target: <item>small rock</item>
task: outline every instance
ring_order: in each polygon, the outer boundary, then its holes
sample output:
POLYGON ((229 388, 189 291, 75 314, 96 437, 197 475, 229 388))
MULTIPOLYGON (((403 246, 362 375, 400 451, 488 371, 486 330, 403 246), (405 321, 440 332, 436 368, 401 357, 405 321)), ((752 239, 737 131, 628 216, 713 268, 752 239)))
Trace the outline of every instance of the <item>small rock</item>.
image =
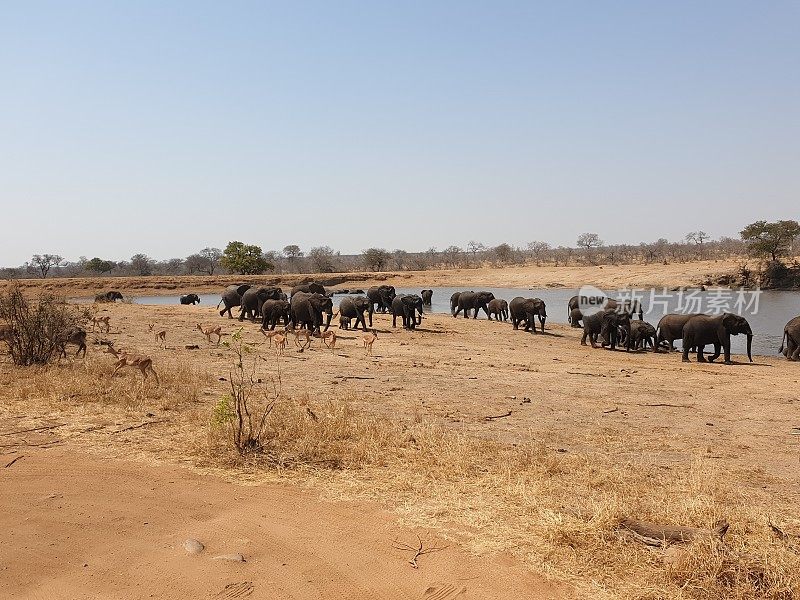
POLYGON ((216 560, 220 560, 234 562, 246 562, 243 554, 228 554, 215 556, 211 559, 216 560))
POLYGON ((205 547, 203 543, 196 539, 190 538, 184 542, 183 547, 188 553, 196 555, 201 553, 205 547))

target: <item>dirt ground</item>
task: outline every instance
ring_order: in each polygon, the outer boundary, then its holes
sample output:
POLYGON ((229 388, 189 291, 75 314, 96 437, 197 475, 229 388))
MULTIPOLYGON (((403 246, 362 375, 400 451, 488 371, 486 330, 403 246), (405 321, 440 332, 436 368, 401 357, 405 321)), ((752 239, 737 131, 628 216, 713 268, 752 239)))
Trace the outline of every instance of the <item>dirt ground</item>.
MULTIPOLYGON (((111 333, 92 336, 112 340, 116 346, 150 354, 159 373, 182 367, 197 375, 198 397, 188 406, 176 408, 153 404, 107 408, 51 390, 48 385, 20 384, 20 370, 0 360, 0 466, 24 454, 23 458, 0 472, 0 530, 6 532, 0 551, 0 596, 47 597, 54 590, 70 590, 70 597, 227 597, 222 590, 230 583, 251 582, 257 598, 267 588, 280 598, 355 597, 451 598, 464 586, 464 598, 566 597, 575 591, 547 585, 538 573, 564 580, 564 572, 525 546, 529 541, 495 531, 497 523, 458 517, 451 504, 473 500, 459 492, 446 508, 443 499, 402 496, 381 482, 317 480, 301 491, 294 484, 255 477, 244 488, 236 475, 215 469, 223 482, 174 447, 205 443, 203 432, 215 404, 227 389, 232 352, 208 343, 195 324, 222 324, 225 341, 238 330, 263 358, 258 375, 274 376, 279 364, 283 394, 304 399, 310 408, 345 401, 368 414, 435 423, 460 434, 512 444, 541 444, 543 456, 570 461, 576 471, 606 478, 602 465, 615 465, 620 477, 642 477, 635 501, 625 505, 655 514, 647 498, 675 495, 667 483, 647 490, 647 481, 689 476, 698 462, 713 470, 734 493, 717 495, 710 509, 688 494, 675 518, 708 518, 745 513, 754 520, 738 529, 745 536, 772 518, 795 523, 800 489, 798 417, 800 364, 759 356, 752 365, 739 355, 734 365, 681 363, 679 354, 625 353, 580 346, 580 330, 552 324, 545 335, 513 331, 510 324, 429 314, 415 332, 392 329, 390 316, 376 315, 375 357, 366 357, 357 332, 341 332, 335 351, 323 348, 319 339, 302 353, 291 342, 280 359, 252 323, 220 318, 212 307, 113 304, 96 307, 111 318, 111 333), (447 540, 448 550, 422 557, 419 571, 411 568, 391 545, 394 538, 414 541, 418 533, 447 540), (187 557, 179 544, 193 535, 208 543, 207 556, 187 557), (245 565, 210 562, 209 555, 240 551, 249 558, 245 565), (155 342, 147 324, 167 330, 166 349, 155 342), (437 581, 452 591, 424 593, 437 581), (58 428, 12 433, 51 424, 58 428)), ((68 360, 60 368, 72 373, 114 360, 92 345, 87 359, 68 360)), ((631 597, 577 573, 578 596, 603 597, 587 589, 603 590, 611 597, 631 597)), ((580 543, 555 537, 536 541, 575 554, 576 565, 590 559, 580 554, 580 543)), ((577 498, 563 498, 546 511, 568 515, 592 508, 577 498)), ((118 379, 139 386, 139 372, 124 372, 118 379)), ((635 559, 662 570, 645 551, 635 559)))
MULTIPOLYGON (((720 276, 734 274, 744 259, 730 259, 715 261, 695 261, 686 263, 579 266, 515 266, 503 268, 487 267, 482 268, 372 273, 302 274, 252 276, 175 276, 63 278, 15 280, 19 284, 32 291, 49 290, 71 297, 92 297, 100 292, 112 289, 119 290, 125 295, 162 295, 193 292, 202 293, 218 292, 229 284, 238 282, 280 285, 288 288, 301 282, 314 279, 332 287, 365 287, 385 283, 399 287, 464 286, 540 288, 555 287, 578 287, 590 284, 606 289, 617 289, 625 287, 653 287, 657 288, 696 287, 713 281, 720 276)), ((13 282, 0 280, 0 290, 13 282)))

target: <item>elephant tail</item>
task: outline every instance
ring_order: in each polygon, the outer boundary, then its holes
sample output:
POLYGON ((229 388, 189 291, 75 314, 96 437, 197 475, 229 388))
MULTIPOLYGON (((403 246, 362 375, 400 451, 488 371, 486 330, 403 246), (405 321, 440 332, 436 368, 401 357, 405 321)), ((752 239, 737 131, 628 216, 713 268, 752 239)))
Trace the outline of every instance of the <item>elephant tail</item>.
POLYGON ((785 329, 783 333, 782 342, 779 350, 779 354, 783 354, 784 350, 784 347, 786 343, 787 336, 787 332, 785 329))
POLYGON ((222 304, 224 300, 222 299, 218 302, 217 307, 218 310, 221 304, 222 304))

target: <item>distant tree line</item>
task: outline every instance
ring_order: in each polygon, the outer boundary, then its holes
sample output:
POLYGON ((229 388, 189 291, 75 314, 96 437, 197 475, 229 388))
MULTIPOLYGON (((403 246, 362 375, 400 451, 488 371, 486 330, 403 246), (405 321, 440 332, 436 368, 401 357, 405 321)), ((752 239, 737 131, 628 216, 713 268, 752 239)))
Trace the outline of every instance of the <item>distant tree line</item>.
POLYGON ((502 243, 493 247, 472 239, 463 246, 452 245, 440 250, 436 246, 420 252, 375 247, 364 249, 360 255, 344 255, 328 246, 317 246, 304 251, 299 245, 291 244, 280 250, 264 250, 257 245, 232 240, 224 249, 208 247, 186 257, 158 261, 141 252, 124 261, 115 261, 99 257, 83 258, 73 262, 66 261, 59 254, 36 254, 22 267, 0 269, 2 278, 49 277, 247 274, 280 273, 426 270, 440 268, 458 269, 532 264, 557 266, 615 264, 663 264, 705 260, 756 257, 762 262, 757 275, 760 282, 775 286, 783 285, 792 278, 797 263, 785 261, 800 252, 800 226, 796 221, 758 222, 745 226, 738 238, 724 237, 714 240, 704 231, 689 231, 681 241, 659 240, 637 244, 606 244, 597 233, 588 232, 578 235, 575 246, 552 246, 544 241, 531 241, 523 247, 502 243))

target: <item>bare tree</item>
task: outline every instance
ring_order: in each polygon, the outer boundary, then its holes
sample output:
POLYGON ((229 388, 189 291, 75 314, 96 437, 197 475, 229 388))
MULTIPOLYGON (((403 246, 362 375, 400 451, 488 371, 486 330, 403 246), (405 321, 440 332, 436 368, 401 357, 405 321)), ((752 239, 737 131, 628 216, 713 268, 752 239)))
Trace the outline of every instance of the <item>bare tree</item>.
POLYGON ((514 256, 514 248, 506 243, 502 243, 492 249, 497 260, 501 264, 509 264, 512 260, 514 256))
POLYGON ((598 248, 603 246, 603 242, 596 233, 583 233, 578 237, 577 242, 578 247, 585 248, 587 252, 594 248, 598 248))
POLYGON ((31 260, 30 264, 33 269, 40 274, 41 278, 46 278, 52 267, 55 267, 59 265, 63 262, 63 258, 59 255, 55 254, 34 254, 31 260))
POLYGON ((451 245, 442 251, 446 263, 453 268, 458 267, 461 262, 461 257, 464 251, 460 247, 455 245, 451 245))
POLYGON ((387 264, 391 256, 388 251, 382 248, 370 248, 362 251, 362 258, 365 266, 368 270, 381 272, 387 264))
POLYGON ((545 256, 550 250, 550 244, 542 241, 532 241, 527 244, 528 251, 534 260, 537 266, 540 266, 545 256))
POLYGON ((203 270, 210 276, 214 275, 214 273, 219 264, 219 262, 223 255, 223 253, 221 249, 213 247, 206 247, 197 254, 205 260, 205 267, 203 270))
POLYGON ((328 246, 321 246, 319 247, 314 247, 309 251, 308 256, 316 272, 334 272, 334 264, 333 260, 335 256, 333 249, 328 246))

